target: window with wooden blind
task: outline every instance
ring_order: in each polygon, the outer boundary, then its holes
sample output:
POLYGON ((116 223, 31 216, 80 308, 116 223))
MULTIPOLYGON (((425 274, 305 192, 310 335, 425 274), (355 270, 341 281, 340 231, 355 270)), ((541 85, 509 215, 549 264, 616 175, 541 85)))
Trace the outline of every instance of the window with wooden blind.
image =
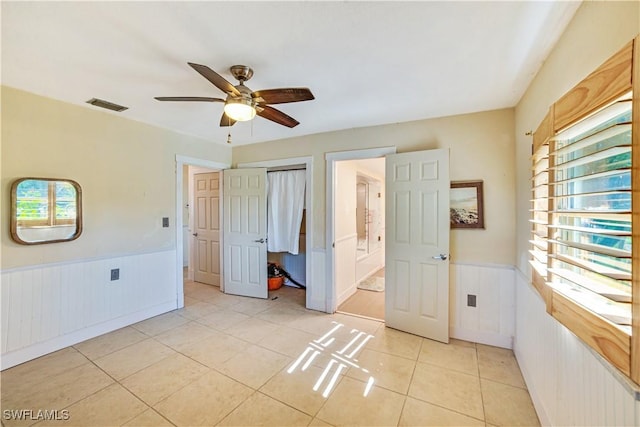
POLYGON ((633 380, 640 384, 640 310, 638 302, 640 295, 638 248, 640 177, 638 162, 640 156, 638 120, 640 114, 637 96, 640 91, 638 63, 639 42, 636 38, 554 104, 534 134, 532 156, 531 253, 532 281, 545 301, 548 312, 633 380))

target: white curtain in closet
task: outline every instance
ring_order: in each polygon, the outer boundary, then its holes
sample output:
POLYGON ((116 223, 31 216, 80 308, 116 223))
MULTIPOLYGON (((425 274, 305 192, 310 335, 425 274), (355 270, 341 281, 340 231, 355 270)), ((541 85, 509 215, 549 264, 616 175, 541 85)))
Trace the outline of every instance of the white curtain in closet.
POLYGON ((296 256, 299 251, 299 239, 304 203, 306 170, 268 172, 267 220, 268 224, 267 235, 267 251, 272 252, 288 252, 296 256))

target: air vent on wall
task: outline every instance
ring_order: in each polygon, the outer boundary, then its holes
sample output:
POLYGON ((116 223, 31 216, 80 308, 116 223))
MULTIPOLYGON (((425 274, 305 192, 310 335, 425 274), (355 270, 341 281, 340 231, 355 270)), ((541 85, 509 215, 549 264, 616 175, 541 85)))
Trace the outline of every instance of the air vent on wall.
POLYGON ((129 107, 126 107, 106 101, 101 99, 93 98, 85 102, 89 104, 114 111, 119 112, 126 110, 129 107))

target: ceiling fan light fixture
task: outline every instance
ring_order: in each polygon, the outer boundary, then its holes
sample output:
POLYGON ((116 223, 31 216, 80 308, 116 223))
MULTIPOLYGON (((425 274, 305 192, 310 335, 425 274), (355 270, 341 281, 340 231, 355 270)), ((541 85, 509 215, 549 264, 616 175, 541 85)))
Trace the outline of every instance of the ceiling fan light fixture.
POLYGON ((225 103, 224 110, 227 116, 236 121, 248 121, 253 119, 256 114, 256 110, 252 104, 252 100, 240 99, 230 99, 225 103))

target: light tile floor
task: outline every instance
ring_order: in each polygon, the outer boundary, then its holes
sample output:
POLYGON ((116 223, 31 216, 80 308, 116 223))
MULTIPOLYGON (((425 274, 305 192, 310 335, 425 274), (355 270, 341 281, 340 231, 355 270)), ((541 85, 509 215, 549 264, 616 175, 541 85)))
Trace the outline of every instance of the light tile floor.
POLYGON ((258 300, 221 294, 218 288, 188 281, 185 285, 185 308, 168 313, 84 342, 4 371, 0 374, 3 425, 127 426, 292 425, 397 425, 401 426, 468 425, 538 425, 537 418, 513 353, 508 350, 454 340, 446 345, 387 328, 380 322, 339 314, 328 315, 303 309, 304 291, 288 287, 272 292, 269 300, 258 300), (47 413, 68 420, 38 421, 39 410, 56 411, 47 413), (371 376, 374 384, 366 391, 371 376), (27 420, 16 420, 19 413, 27 420))

